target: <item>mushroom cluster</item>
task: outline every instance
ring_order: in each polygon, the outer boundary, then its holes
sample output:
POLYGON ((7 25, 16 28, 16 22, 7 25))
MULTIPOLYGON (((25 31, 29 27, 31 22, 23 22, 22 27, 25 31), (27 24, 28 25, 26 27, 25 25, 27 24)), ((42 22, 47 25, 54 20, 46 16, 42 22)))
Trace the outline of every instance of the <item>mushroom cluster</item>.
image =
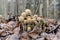
POLYGON ((21 13, 22 14, 18 17, 19 19, 19 20, 22 24, 23 25, 25 26, 24 29, 28 28, 26 29, 31 31, 34 27, 34 26, 39 25, 40 28, 43 24, 44 25, 45 22, 43 17, 41 15, 41 17, 35 14, 36 15, 32 15, 32 11, 30 9, 26 9, 25 11, 21 13))
POLYGON ((0 15, 0 19, 2 19, 0 24, 0 38, 2 40, 4 39, 4 40, 55 40, 55 39, 58 40, 59 39, 60 40, 60 22, 57 22, 55 19, 48 19, 48 18, 44 18, 43 16, 39 16, 35 14, 35 15, 32 14, 32 11, 30 9, 26 9, 24 12, 22 12, 20 16, 17 16, 17 17, 15 16, 14 18, 10 19, 10 21, 9 20, 3 19, 3 17, 0 15), (15 20, 15 19, 19 19, 19 20, 15 20), (16 17, 16 18, 15 17, 16 17), (18 18, 17 18, 18 17, 18 18))

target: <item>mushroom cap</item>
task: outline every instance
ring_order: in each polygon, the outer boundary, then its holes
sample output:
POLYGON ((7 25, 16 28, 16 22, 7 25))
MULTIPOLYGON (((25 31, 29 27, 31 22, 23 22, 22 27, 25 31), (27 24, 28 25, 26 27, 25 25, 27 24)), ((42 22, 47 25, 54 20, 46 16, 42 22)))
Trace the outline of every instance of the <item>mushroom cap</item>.
POLYGON ((38 21, 42 20, 42 18, 38 17, 37 19, 38 21))
POLYGON ((22 16, 20 16, 19 19, 19 21, 23 22, 24 21, 24 17, 22 16))
POLYGON ((32 23, 32 19, 30 18, 28 18, 27 21, 28 23, 32 23))
POLYGON ((31 15, 32 13, 30 9, 27 9, 24 11, 28 14, 26 15, 31 15))
POLYGON ((27 16, 27 20, 29 17, 31 20, 32 17, 31 16, 27 16))
POLYGON ((24 24, 28 23, 27 22, 27 20, 24 20, 24 24))
POLYGON ((39 15, 34 15, 34 18, 37 18, 38 16, 39 15))
POLYGON ((30 31, 31 31, 31 27, 28 27, 27 30, 30 31))
POLYGON ((36 18, 32 18, 32 22, 35 22, 36 20, 36 18))
POLYGON ((22 12, 21 16, 26 17, 27 15, 27 13, 26 12, 22 12))
POLYGON ((37 25, 39 23, 36 21, 33 22, 37 25))

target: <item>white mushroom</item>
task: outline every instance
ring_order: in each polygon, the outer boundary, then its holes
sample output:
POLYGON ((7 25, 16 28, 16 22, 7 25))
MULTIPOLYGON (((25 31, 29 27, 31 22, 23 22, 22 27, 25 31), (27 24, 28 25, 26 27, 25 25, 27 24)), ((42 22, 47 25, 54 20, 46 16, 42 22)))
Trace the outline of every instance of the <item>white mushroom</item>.
POLYGON ((28 23, 32 23, 32 19, 30 18, 28 18, 27 21, 28 23))
POLYGON ((31 15, 32 13, 30 9, 27 9, 24 11, 28 14, 26 15, 31 15))
POLYGON ((27 15, 26 11, 25 13, 24 11, 21 15, 21 16, 26 17, 27 15))
POLYGON ((20 16, 19 19, 19 21, 23 22, 24 21, 24 17, 22 16, 20 16))
POLYGON ((24 24, 28 23, 27 22, 27 20, 24 20, 24 24))
POLYGON ((38 16, 39 15, 34 15, 34 18, 37 18, 38 16))

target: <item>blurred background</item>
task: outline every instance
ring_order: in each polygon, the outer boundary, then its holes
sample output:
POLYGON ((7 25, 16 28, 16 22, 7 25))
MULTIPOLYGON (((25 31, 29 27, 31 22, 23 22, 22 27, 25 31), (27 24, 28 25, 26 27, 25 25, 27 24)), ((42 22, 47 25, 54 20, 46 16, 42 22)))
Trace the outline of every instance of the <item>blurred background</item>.
POLYGON ((0 0, 0 15, 2 15, 6 18, 8 18, 9 14, 14 15, 19 15, 26 9, 31 9, 32 11, 33 16, 35 14, 42 16, 46 17, 44 18, 49 18, 60 19, 60 0, 0 0))

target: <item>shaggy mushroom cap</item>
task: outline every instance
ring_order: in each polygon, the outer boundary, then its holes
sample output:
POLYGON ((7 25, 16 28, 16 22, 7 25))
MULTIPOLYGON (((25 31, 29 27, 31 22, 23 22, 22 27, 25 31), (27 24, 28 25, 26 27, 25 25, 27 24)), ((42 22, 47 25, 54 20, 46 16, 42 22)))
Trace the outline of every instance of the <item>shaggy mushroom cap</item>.
POLYGON ((26 9, 25 11, 27 14, 28 15, 32 15, 32 13, 30 9, 26 9))
POLYGON ((32 22, 36 21, 36 19, 34 18, 32 18, 32 22))
POLYGON ((42 18, 38 17, 37 20, 39 22, 44 22, 45 24, 45 22, 44 18, 42 18))
POLYGON ((26 12, 22 12, 21 16, 26 17, 27 15, 27 13, 26 12))
POLYGON ((28 18, 27 21, 28 23, 32 23, 32 19, 30 18, 28 18))
POLYGON ((31 19, 33 17, 30 16, 25 17, 28 19, 29 17, 31 19))
POLYGON ((37 18, 38 16, 39 15, 34 15, 34 18, 37 18))
POLYGON ((19 19, 20 22, 23 22, 24 21, 24 17, 22 16, 20 16, 19 19))
POLYGON ((38 21, 42 20, 42 18, 38 17, 37 18, 38 21))
POLYGON ((34 21, 35 25, 37 25, 39 23, 36 21, 34 21))

